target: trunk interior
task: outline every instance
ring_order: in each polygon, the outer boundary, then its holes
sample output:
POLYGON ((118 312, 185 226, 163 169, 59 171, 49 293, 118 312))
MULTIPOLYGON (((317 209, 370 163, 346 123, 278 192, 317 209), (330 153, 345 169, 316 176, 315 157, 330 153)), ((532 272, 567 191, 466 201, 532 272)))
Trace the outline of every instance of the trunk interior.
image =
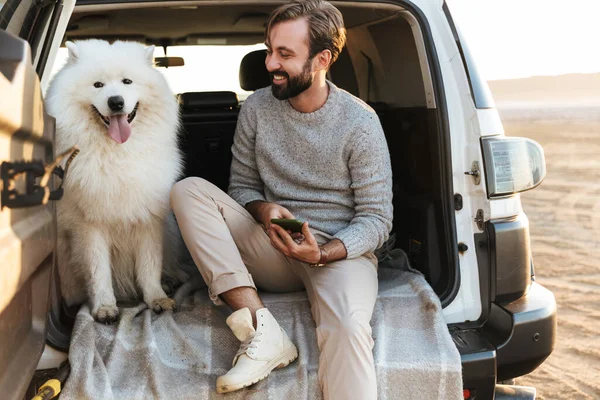
MULTIPOLYGON (((453 214, 451 194, 444 192, 444 183, 451 179, 451 172, 442 164, 443 128, 436 105, 429 64, 419 27, 411 27, 409 20, 415 17, 406 10, 396 6, 369 3, 358 5, 344 4, 338 6, 343 13, 347 29, 347 46, 329 72, 329 79, 337 85, 362 99, 377 111, 387 139, 392 161, 394 188, 394 248, 404 248, 414 267, 422 271, 444 304, 449 303, 451 294, 457 291, 455 248, 452 218, 453 214)), ((178 7, 165 5, 134 9, 109 5, 75 9, 65 40, 74 40, 92 37, 108 39, 126 39, 167 46, 214 43, 217 38, 223 43, 237 45, 263 43, 264 22, 274 5, 247 4, 219 6, 209 5, 178 7), (155 21, 161 21, 159 30, 155 21)), ((235 92, 187 92, 178 94, 181 107, 182 123, 181 149, 185 156, 185 176, 198 176, 208 179, 226 191, 228 184, 232 142, 241 102, 235 92)), ((264 53, 259 50, 247 56, 240 70, 241 88, 254 90, 270 84, 264 65, 264 53)))

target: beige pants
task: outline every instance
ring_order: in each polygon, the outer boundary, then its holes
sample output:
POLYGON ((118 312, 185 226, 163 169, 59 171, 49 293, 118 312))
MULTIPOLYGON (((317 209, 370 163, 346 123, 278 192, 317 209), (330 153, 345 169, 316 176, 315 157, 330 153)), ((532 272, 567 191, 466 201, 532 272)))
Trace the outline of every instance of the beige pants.
MULTIPOLYGON (((377 393, 370 322, 376 299, 378 286, 376 258, 371 254, 354 259, 333 262, 322 268, 311 268, 307 264, 288 258, 271 246, 270 239, 247 210, 214 185, 200 178, 188 178, 176 184, 171 192, 171 205, 174 211, 185 242, 199 270, 208 286, 211 299, 217 304, 221 304, 219 294, 237 287, 250 287, 272 292, 288 292, 306 289, 317 328, 318 345, 320 350, 318 377, 325 399, 362 400, 376 399, 377 393)), ((312 231, 318 242, 324 243, 332 237, 322 232, 312 231)))

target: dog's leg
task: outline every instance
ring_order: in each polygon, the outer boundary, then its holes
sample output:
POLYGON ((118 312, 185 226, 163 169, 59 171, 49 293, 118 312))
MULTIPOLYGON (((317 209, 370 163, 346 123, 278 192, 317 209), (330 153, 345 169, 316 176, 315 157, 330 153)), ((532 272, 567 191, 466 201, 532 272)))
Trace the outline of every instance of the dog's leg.
MULTIPOLYGON (((87 297, 86 287, 83 279, 82 268, 73 260, 72 247, 72 232, 60 228, 59 224, 57 243, 57 263, 60 281, 61 294, 66 305, 71 306, 82 304, 86 301, 87 297)), ((58 223, 61 223, 60 218, 58 223)))
POLYGON ((150 224, 142 225, 136 227, 140 240, 138 247, 135 266, 136 270, 136 280, 142 291, 144 301, 150 308, 159 313, 165 310, 172 310, 176 308, 176 302, 172 299, 168 298, 161 285, 161 278, 163 259, 163 226, 162 221, 154 221, 150 224))
POLYGON ((88 297, 91 307, 92 315, 96 321, 103 323, 113 323, 118 317, 119 313, 112 285, 110 247, 110 243, 108 239, 101 230, 95 227, 89 225, 73 236, 73 256, 77 259, 77 263, 82 266, 88 297))

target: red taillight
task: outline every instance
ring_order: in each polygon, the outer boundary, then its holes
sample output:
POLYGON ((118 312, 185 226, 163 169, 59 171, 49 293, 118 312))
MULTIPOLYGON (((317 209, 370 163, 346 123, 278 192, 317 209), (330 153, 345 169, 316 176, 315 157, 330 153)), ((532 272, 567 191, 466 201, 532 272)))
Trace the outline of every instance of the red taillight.
POLYGON ((468 389, 464 389, 463 392, 463 398, 466 400, 471 398, 471 391, 468 389))

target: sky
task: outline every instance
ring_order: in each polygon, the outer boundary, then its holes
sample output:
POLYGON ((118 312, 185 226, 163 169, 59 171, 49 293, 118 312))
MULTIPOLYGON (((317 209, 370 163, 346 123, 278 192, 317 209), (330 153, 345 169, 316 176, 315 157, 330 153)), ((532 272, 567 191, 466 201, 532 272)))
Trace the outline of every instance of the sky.
POLYGON ((488 80, 516 78, 537 75, 556 75, 568 73, 579 73, 600 72, 600 0, 446 0, 456 23, 467 40, 481 72, 488 80))
MULTIPOLYGON (((468 42, 473 56, 484 79, 492 80, 518 78, 539 75, 555 75, 569 73, 581 73, 600 72, 600 0, 474 0, 447 0, 455 22, 468 42)), ((217 46, 169 47, 169 56, 184 56, 186 66, 162 70, 175 93, 191 91, 232 90, 243 96, 248 94, 239 88, 238 73, 239 63, 244 55, 253 50, 265 47, 260 44, 254 46, 217 46), (198 80, 199 71, 209 79, 198 80), (229 60, 219 63, 206 60, 229 60), (200 85, 190 88, 190 83, 200 85)), ((52 72, 57 72, 66 59, 66 49, 62 48, 52 72)), ((154 56, 163 56, 162 49, 157 48, 154 56)))

